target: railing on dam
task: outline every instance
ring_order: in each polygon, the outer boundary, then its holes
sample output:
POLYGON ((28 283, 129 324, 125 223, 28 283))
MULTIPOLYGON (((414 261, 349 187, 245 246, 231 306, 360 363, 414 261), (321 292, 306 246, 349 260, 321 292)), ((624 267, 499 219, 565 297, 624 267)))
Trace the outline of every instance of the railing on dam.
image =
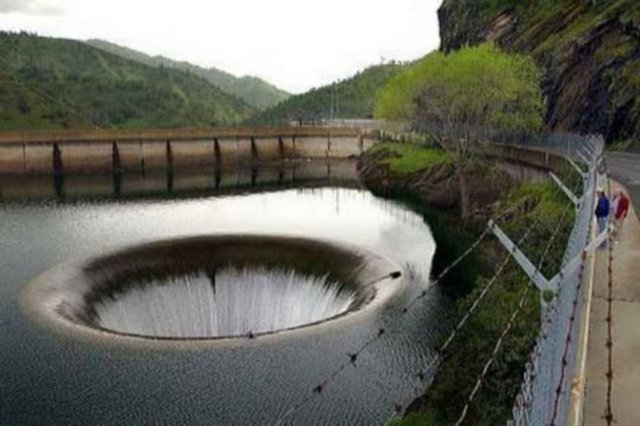
POLYGON ((144 172, 148 170, 189 168, 236 164, 263 164, 298 159, 345 158, 358 155, 371 146, 377 138, 376 134, 364 132, 360 129, 316 127, 280 127, 258 128, 240 128, 184 129, 131 131, 123 130, 103 130, 0 133, 0 174, 32 175, 72 173, 107 173, 144 172))

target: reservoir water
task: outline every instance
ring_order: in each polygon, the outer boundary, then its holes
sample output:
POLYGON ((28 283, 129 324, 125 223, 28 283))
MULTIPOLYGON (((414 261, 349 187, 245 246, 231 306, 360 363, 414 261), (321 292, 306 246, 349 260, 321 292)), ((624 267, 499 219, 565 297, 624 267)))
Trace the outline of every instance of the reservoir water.
MULTIPOLYGON (((63 182, 46 179, 21 180, 0 179, 0 388, 0 424, 271 424, 305 396, 382 327, 389 330, 317 396, 286 420, 292 424, 382 424, 393 415, 394 404, 404 400, 419 383, 415 373, 431 359, 436 342, 444 327, 448 304, 437 288, 428 286, 435 245, 431 232, 421 215, 398 203, 378 198, 358 185, 353 162, 336 165, 298 164, 295 170, 251 171, 183 176, 137 176, 114 182, 112 178, 68 178, 63 182), (305 237, 362 247, 393 259, 408 271, 409 284, 393 304, 376 308, 333 327, 311 328, 292 334, 284 332, 271 339, 240 339, 234 344, 211 343, 167 348, 125 346, 107 341, 87 341, 37 325, 19 308, 20 289, 40 274, 61 263, 99 255, 129 246, 168 238, 241 233, 305 237), (418 307, 399 321, 393 314, 425 287, 429 294, 418 307)), ((118 323, 118 315, 111 313, 110 321, 118 323)), ((315 297, 313 290, 303 297, 315 297)))

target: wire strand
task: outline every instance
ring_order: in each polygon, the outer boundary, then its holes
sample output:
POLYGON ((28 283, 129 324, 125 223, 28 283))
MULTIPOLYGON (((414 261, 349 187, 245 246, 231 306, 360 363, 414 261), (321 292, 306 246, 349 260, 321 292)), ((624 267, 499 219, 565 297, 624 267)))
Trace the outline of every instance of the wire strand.
MULTIPOLYGON (((328 376, 314 387, 311 392, 290 408, 281 416, 276 421, 275 425, 281 425, 289 417, 310 401, 315 397, 321 394, 327 385, 349 367, 354 366, 359 356, 373 344, 389 331, 385 328, 380 328, 376 334, 361 345, 355 352, 347 354, 349 359, 336 367, 328 376)), ((483 231, 469 247, 440 273, 432 283, 433 286, 439 283, 457 266, 478 247, 485 238, 489 235, 490 230, 487 226, 483 231)), ((424 289, 422 292, 409 303, 400 311, 400 316, 405 315, 422 299, 428 294, 424 289)), ((523 203, 518 203, 511 208, 507 210, 493 220, 497 221, 501 220, 517 209, 522 207, 523 203)), ((528 237, 528 232, 523 238, 528 237)), ((475 303, 474 309, 479 304, 475 303)), ((510 257, 507 256, 507 263, 510 257)), ((489 285, 493 285, 494 280, 489 285)))
MULTIPOLYGON (((523 310, 528 295, 531 289, 531 285, 527 285, 522 293, 516 308, 513 312, 510 318, 503 329, 498 339, 490 356, 477 379, 475 384, 456 423, 456 426, 461 425, 468 413, 470 407, 485 381, 491 367, 497 358, 503 343, 506 337, 513 327, 519 315, 523 310)), ((568 204, 563 211, 559 220, 538 262, 538 271, 540 271, 545 262, 550 251, 564 223, 565 218, 570 209, 571 204, 568 204)))

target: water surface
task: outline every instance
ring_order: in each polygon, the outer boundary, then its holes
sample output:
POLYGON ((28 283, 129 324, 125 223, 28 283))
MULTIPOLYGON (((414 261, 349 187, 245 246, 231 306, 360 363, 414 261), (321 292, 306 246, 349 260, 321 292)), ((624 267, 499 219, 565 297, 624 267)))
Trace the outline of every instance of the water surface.
MULTIPOLYGON (((393 308, 372 311, 347 325, 263 342, 259 338, 235 347, 216 346, 178 350, 146 350, 72 339, 34 325, 18 308, 18 295, 22 285, 49 268, 66 261, 102 254, 121 247, 166 238, 234 232, 302 236, 358 245, 384 254, 408 267, 414 280, 404 299, 427 286, 435 246, 429 228, 421 216, 396 203, 378 199, 349 179, 332 180, 322 165, 322 180, 312 176, 303 181, 319 188, 301 188, 290 179, 284 182, 275 173, 267 192, 245 193, 252 183, 234 186, 223 195, 215 186, 215 176, 205 175, 196 181, 210 184, 185 198, 163 187, 160 199, 114 198, 96 201, 86 196, 74 197, 72 202, 49 200, 41 194, 25 203, 15 190, 10 201, 0 204, 0 329, 0 424, 130 424, 139 423, 194 424, 270 424, 305 396, 338 365, 383 326, 390 331, 358 359, 358 363, 330 382, 324 392, 288 419, 293 423, 382 424, 393 414, 394 404, 405 398, 419 384, 415 374, 433 355, 432 348, 443 326, 444 300, 433 287, 419 308, 400 321, 394 319, 393 308)), ((345 169, 353 176, 352 164, 345 169)), ((106 191, 114 195, 112 185, 106 191)))

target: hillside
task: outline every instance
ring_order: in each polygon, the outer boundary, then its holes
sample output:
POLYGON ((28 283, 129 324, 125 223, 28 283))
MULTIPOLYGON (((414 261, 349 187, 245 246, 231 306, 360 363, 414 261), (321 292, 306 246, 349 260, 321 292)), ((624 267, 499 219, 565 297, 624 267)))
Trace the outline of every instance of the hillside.
POLYGON ((249 120, 255 124, 281 124, 293 120, 301 120, 308 121, 331 118, 333 105, 333 118, 367 118, 372 117, 376 99, 379 91, 389 79, 403 69, 406 65, 396 64, 387 64, 370 67, 350 78, 330 85, 315 89, 303 94, 294 96, 279 104, 261 113, 256 118, 249 120))
POLYGON ((584 0, 529 0, 525 1, 507 0, 445 0, 439 12, 441 27, 442 48, 448 51, 467 44, 475 44, 485 41, 494 41, 505 49, 531 54, 546 71, 543 86, 548 102, 547 122, 550 129, 554 130, 604 134, 610 142, 640 138, 640 2, 633 0, 588 1, 584 0))
POLYGON ((0 32, 0 130, 41 129, 75 127, 125 128, 140 127, 212 126, 236 123, 252 115, 256 111, 241 100, 227 94, 203 79, 177 70, 151 67, 113 55, 78 41, 39 37, 34 35, 0 32))
POLYGON ((247 76, 239 78, 215 68, 204 68, 185 62, 175 61, 162 56, 150 56, 141 52, 105 41, 96 39, 87 41, 87 43, 110 53, 154 67, 160 67, 173 68, 187 72, 205 79, 227 93, 243 100, 257 109, 262 110, 277 104, 288 98, 290 94, 256 77, 247 76))

